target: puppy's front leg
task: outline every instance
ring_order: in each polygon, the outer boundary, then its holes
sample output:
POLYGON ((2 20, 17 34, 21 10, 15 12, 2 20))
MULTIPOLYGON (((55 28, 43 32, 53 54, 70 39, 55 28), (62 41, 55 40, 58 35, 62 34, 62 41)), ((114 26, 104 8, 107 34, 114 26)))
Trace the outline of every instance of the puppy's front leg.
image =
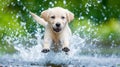
POLYGON ((52 42, 52 40, 50 36, 50 35, 46 29, 44 37, 43 48, 42 52, 46 53, 50 51, 50 47, 52 42))
POLYGON ((69 47, 68 49, 69 45, 69 37, 65 36, 64 36, 62 37, 61 38, 62 49, 65 53, 66 52, 70 51, 69 47))
POLYGON ((65 52, 67 52, 71 50, 68 48, 69 46, 69 40, 68 42, 67 40, 63 42, 62 50, 65 52))

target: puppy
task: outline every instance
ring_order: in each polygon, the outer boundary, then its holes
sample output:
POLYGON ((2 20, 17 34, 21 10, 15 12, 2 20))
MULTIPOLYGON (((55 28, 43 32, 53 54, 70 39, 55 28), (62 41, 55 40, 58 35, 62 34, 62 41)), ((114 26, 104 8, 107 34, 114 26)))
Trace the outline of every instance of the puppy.
POLYGON ((62 47, 62 51, 66 52, 70 51, 69 46, 69 42, 71 34, 71 31, 68 25, 68 23, 70 23, 74 18, 74 14, 71 12, 67 10, 60 7, 53 7, 55 8, 50 8, 46 10, 41 13, 41 18, 33 13, 31 11, 30 13, 35 20, 46 28, 45 29, 44 39, 42 52, 46 53, 50 51, 51 44, 54 43, 54 46, 59 46, 61 43, 62 47))

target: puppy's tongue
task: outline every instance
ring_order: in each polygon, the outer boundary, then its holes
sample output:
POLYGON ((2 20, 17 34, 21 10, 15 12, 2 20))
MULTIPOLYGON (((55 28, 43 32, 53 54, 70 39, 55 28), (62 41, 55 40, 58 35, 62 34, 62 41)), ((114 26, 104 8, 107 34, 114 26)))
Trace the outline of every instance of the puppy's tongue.
POLYGON ((59 28, 54 28, 52 29, 56 32, 60 32, 62 30, 59 28))

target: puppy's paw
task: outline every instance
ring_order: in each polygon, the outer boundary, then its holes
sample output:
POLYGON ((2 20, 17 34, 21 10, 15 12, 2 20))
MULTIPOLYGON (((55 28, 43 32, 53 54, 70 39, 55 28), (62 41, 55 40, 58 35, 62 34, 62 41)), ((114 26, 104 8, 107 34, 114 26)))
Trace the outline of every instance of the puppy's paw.
POLYGON ((49 49, 44 49, 40 52, 46 53, 50 51, 49 49))
POLYGON ((62 51, 67 52, 71 50, 67 47, 63 47, 65 48, 62 48, 62 51))

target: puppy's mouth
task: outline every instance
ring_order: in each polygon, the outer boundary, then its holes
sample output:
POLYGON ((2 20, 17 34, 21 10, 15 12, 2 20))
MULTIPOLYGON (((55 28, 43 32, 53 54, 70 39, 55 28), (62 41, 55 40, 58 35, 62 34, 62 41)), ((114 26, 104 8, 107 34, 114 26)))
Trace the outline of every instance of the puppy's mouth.
POLYGON ((54 28, 52 29, 56 32, 60 32, 61 30, 61 28, 54 28))

